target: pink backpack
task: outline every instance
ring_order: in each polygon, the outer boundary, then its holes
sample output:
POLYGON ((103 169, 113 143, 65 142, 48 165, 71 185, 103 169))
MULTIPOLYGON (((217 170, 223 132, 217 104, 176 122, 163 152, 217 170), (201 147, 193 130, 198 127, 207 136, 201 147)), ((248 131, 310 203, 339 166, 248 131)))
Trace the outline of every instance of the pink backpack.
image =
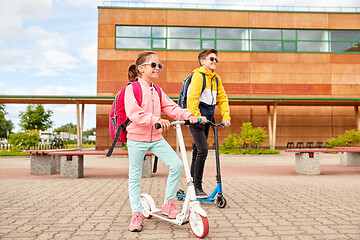
MULTIPOLYGON (((114 140, 112 145, 107 154, 108 157, 110 157, 117 142, 127 142, 127 137, 126 139, 127 134, 126 127, 131 123, 130 119, 126 116, 124 100, 125 96, 125 92, 126 86, 120 91, 118 92, 112 105, 109 116, 109 129, 110 137, 114 140)), ((133 88, 133 92, 136 100, 140 107, 142 103, 142 90, 139 81, 135 81, 133 82, 129 82, 128 85, 131 84, 133 88)), ((158 94, 161 102, 161 91, 160 87, 153 83, 153 85, 158 94)))

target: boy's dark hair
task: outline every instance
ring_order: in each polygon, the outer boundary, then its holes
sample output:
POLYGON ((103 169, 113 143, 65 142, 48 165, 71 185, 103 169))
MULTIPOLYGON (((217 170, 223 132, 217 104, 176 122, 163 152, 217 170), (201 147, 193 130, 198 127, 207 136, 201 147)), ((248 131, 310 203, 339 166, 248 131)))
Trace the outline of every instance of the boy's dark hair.
POLYGON ((198 61, 200 65, 201 66, 202 66, 201 61, 201 59, 205 59, 209 54, 213 53, 217 56, 218 55, 218 51, 214 49, 207 49, 203 50, 203 51, 199 53, 198 57, 198 61))

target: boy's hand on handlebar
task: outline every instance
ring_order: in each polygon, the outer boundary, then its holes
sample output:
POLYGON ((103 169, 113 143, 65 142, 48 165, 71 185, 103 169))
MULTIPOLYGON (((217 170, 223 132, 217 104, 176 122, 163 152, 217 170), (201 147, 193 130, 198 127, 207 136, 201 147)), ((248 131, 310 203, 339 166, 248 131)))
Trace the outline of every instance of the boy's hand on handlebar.
POLYGON ((207 118, 204 116, 200 116, 199 118, 201 119, 200 123, 204 125, 207 123, 207 118))
POLYGON ((162 126, 161 127, 163 130, 164 131, 168 130, 171 125, 169 121, 170 120, 164 119, 162 119, 160 118, 157 123, 158 123, 162 126))
POLYGON ((224 121, 224 127, 230 127, 231 125, 230 121, 224 121))
POLYGON ((199 121, 197 117, 193 115, 191 115, 188 119, 191 124, 199 123, 197 122, 199 121))

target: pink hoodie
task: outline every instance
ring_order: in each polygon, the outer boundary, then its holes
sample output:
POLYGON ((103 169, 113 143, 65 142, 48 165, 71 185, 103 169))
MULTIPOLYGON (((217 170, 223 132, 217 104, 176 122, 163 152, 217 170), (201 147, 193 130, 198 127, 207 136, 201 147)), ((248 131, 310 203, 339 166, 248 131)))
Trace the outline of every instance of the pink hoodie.
POLYGON ((142 103, 141 108, 137 103, 133 93, 132 85, 127 85, 125 92, 125 108, 126 114, 132 122, 130 124, 127 128, 127 139, 144 142, 154 142, 163 139, 161 128, 157 130, 154 126, 160 118, 162 112, 171 117, 177 120, 183 120, 188 119, 191 113, 188 109, 182 109, 162 91, 162 95, 161 106, 159 96, 152 84, 150 87, 145 81, 140 78, 138 78, 142 91, 142 103))

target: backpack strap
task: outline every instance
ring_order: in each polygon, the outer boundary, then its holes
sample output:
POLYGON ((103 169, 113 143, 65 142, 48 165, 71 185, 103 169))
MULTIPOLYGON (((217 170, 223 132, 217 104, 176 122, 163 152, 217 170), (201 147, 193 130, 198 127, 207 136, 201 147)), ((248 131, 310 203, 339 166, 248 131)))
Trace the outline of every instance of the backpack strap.
POLYGON ((206 85, 206 77, 204 73, 203 72, 199 72, 202 74, 203 78, 203 85, 201 93, 203 93, 204 89, 205 91, 206 85))
POLYGON ((153 86, 157 92, 159 96, 160 102, 161 105, 162 97, 162 92, 161 88, 157 85, 153 83, 153 86))

